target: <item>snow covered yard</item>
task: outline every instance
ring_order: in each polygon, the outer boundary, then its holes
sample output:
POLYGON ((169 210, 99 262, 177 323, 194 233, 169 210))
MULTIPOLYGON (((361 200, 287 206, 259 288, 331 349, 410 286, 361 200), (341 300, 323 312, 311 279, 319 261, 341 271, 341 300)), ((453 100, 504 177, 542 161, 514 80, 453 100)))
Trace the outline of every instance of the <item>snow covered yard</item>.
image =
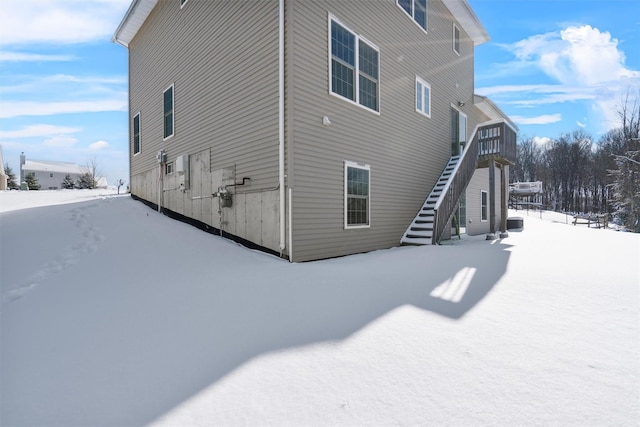
POLYGON ((480 237, 435 247, 404 247, 312 263, 294 264, 242 247, 166 217, 129 198, 100 196, 84 202, 20 210, 5 206, 7 199, 0 196, 1 310, 1 426, 193 426, 202 425, 297 426, 478 425, 637 426, 640 420, 640 235, 564 224, 564 216, 533 213, 525 218, 525 229, 501 241, 487 241, 480 237))

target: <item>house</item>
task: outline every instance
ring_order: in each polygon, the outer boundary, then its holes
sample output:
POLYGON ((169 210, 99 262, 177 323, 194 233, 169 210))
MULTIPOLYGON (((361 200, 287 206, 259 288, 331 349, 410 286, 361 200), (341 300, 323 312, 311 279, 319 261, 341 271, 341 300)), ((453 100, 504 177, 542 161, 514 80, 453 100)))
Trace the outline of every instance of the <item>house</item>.
MULTIPOLYGON (((79 181, 80 177, 89 173, 89 168, 80 166, 74 163, 36 160, 28 160, 23 152, 20 157, 20 162, 21 166, 20 173, 20 183, 25 182, 27 175, 33 174, 41 188, 52 190, 65 188, 63 183, 68 175, 74 184, 79 181)), ((106 178, 96 177, 96 188, 107 188, 106 178)))
POLYGON ((2 151, 2 147, 0 144, 0 191, 5 191, 8 187, 8 176, 5 170, 4 165, 4 161, 2 151))
POLYGON ((483 232, 496 231, 503 222, 505 197, 496 197, 515 156, 515 129, 485 100, 474 97, 474 48, 489 37, 466 0, 397 0, 349 1, 242 0, 228 1, 168 0, 134 0, 112 38, 129 51, 130 177, 132 195, 164 211, 294 261, 316 260, 408 244, 433 244, 450 235, 452 222, 477 223, 470 212, 476 212, 483 232), (474 178, 480 182, 474 195, 467 192, 465 212, 463 194, 474 178), (492 171, 475 177, 478 168, 492 171))

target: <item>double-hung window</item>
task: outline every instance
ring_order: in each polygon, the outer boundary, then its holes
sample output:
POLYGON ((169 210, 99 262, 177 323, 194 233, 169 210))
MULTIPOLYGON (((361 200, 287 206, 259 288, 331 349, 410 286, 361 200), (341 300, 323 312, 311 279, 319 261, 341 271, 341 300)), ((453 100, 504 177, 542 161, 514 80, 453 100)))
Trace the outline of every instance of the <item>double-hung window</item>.
POLYGON ((398 5, 415 21, 417 25, 421 27, 425 31, 427 31, 427 0, 396 0, 398 5))
POLYGON ((428 117, 431 117, 431 111, 430 113, 431 103, 431 86, 427 82, 420 78, 416 76, 415 107, 416 111, 428 117))
POLYGON ((164 140, 174 135, 174 86, 173 84, 163 92, 164 126, 164 140))
POLYGON ((133 118, 132 128, 133 138, 133 154, 135 155, 141 152, 140 136, 140 113, 137 113, 133 118))
POLYGON ((330 93, 343 97, 374 111, 379 111, 379 49, 351 31, 330 16, 330 93))
POLYGON ((487 191, 481 190, 481 221, 485 223, 488 219, 488 202, 487 195, 488 195, 487 191))
POLYGON ((366 165, 362 166, 352 162, 345 162, 345 228, 358 228, 369 227, 370 223, 370 166, 366 165))

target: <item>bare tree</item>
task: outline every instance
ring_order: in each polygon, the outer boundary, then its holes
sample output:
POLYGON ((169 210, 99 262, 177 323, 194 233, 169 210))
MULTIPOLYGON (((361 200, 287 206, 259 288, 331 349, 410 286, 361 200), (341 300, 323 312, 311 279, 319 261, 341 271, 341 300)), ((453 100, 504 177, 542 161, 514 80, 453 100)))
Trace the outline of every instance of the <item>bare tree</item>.
POLYGON ((85 176, 85 180, 87 183, 87 188, 92 188, 92 189, 97 187, 100 176, 102 173, 97 160, 96 157, 93 157, 89 160, 88 160, 85 166, 86 171, 85 176))

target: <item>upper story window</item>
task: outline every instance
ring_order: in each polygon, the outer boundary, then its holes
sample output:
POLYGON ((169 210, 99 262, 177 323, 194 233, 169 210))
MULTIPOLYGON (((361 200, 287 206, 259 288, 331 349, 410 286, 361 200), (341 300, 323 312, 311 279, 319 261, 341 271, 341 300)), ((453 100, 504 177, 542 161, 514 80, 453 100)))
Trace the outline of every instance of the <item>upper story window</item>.
POLYGON ((456 24, 454 22, 453 27, 453 37, 452 35, 453 43, 453 50, 456 54, 460 55, 460 30, 456 24))
POLYGON ((398 5, 420 26, 424 31, 427 31, 427 0, 396 0, 398 5))
POLYGON ((188 0, 180 0, 180 6, 181 8, 186 4, 188 0))
POLYGON ((134 155, 140 153, 141 149, 140 140, 140 112, 133 117, 132 129, 133 127, 133 153, 134 155))
POLYGON ((341 96, 374 111, 379 112, 379 49, 342 25, 330 16, 330 93, 341 96))
POLYGON ((416 111, 431 118, 430 108, 431 110, 431 86, 427 82, 420 78, 416 76, 416 92, 415 99, 416 103, 415 105, 416 111))
POLYGON ((163 95, 164 127, 164 140, 174 135, 174 86, 173 84, 164 91, 163 95))

